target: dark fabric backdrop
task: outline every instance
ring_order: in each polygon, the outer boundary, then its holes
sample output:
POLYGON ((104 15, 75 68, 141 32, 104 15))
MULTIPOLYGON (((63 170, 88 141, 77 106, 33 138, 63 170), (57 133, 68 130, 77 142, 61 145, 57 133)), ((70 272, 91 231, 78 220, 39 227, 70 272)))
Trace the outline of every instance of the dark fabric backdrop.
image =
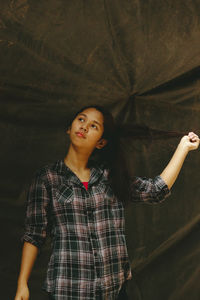
MULTIPOLYGON (((19 267, 21 247, 20 238, 23 231, 23 226, 26 188, 36 169, 65 155, 67 140, 65 132, 66 123, 71 114, 84 105, 100 103, 111 110, 118 123, 130 130, 129 135, 123 134, 122 143, 131 175, 136 175, 153 177, 161 172, 175 149, 180 138, 168 138, 164 133, 169 131, 186 132, 194 130, 199 134, 200 50, 200 3, 196 0, 86 0, 66 1, 0 0, 0 79, 1 177, 0 183, 1 193, 1 262, 0 266, 1 280, 1 300, 13 299, 19 267), (144 129, 140 131, 140 139, 133 129, 139 126, 144 129)), ((126 210, 127 240, 133 271, 133 279, 127 286, 128 299, 139 300, 200 300, 200 254, 199 225, 200 217, 199 150, 189 154, 180 176, 172 190, 172 196, 160 205, 129 205, 126 210)), ((30 282, 31 300, 43 300, 44 296, 40 288, 44 279, 49 247, 48 241, 36 263, 30 282)))

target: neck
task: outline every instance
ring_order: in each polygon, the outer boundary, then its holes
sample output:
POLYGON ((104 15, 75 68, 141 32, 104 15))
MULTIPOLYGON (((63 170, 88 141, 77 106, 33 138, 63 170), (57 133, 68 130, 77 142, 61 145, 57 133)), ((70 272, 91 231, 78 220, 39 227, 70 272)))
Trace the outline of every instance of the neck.
POLYGON ((81 172, 88 170, 88 166, 87 168, 89 158, 91 153, 85 152, 78 149, 77 150, 71 143, 67 154, 64 159, 65 164, 71 169, 80 173, 81 172))

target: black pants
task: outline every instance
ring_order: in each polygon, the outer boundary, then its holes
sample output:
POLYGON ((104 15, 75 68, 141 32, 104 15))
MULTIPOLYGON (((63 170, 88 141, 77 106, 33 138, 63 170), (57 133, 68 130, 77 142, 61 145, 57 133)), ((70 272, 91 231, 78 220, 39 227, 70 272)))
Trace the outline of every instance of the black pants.
POLYGON ((117 298, 117 300, 128 300, 128 296, 126 290, 126 288, 127 282, 125 282, 122 287, 117 298))

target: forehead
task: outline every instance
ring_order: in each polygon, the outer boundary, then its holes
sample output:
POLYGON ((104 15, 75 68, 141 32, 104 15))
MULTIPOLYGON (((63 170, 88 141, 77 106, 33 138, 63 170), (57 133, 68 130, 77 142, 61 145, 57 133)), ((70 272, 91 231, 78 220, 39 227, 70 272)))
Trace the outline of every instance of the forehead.
POLYGON ((88 108, 84 110, 78 115, 82 115, 81 114, 86 116, 87 118, 91 120, 96 121, 101 124, 103 124, 104 120, 102 113, 94 108, 88 108))

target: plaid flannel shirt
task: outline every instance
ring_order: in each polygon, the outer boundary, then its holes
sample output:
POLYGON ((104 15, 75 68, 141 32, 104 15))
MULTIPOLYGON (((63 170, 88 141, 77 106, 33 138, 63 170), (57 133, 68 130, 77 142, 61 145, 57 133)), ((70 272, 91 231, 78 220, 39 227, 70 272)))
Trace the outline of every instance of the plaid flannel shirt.
MULTIPOLYGON (((50 292, 55 300, 98 299, 98 295, 101 295, 101 299, 116 299, 120 289, 124 281, 131 278, 131 271, 128 256, 125 238, 124 209, 122 204, 114 195, 108 180, 108 170, 103 169, 96 167, 91 169, 91 174, 87 190, 73 172, 65 165, 63 160, 60 160, 55 163, 45 167, 38 172, 29 189, 27 202, 26 227, 23 240, 28 242, 40 248, 44 242, 47 232, 48 224, 51 224, 52 248, 52 252, 48 266, 47 274, 44 289, 48 292, 50 292)), ((132 200, 138 202, 160 202, 169 194, 169 190, 160 176, 157 176, 154 180, 137 177, 131 184, 132 196, 132 200)))

